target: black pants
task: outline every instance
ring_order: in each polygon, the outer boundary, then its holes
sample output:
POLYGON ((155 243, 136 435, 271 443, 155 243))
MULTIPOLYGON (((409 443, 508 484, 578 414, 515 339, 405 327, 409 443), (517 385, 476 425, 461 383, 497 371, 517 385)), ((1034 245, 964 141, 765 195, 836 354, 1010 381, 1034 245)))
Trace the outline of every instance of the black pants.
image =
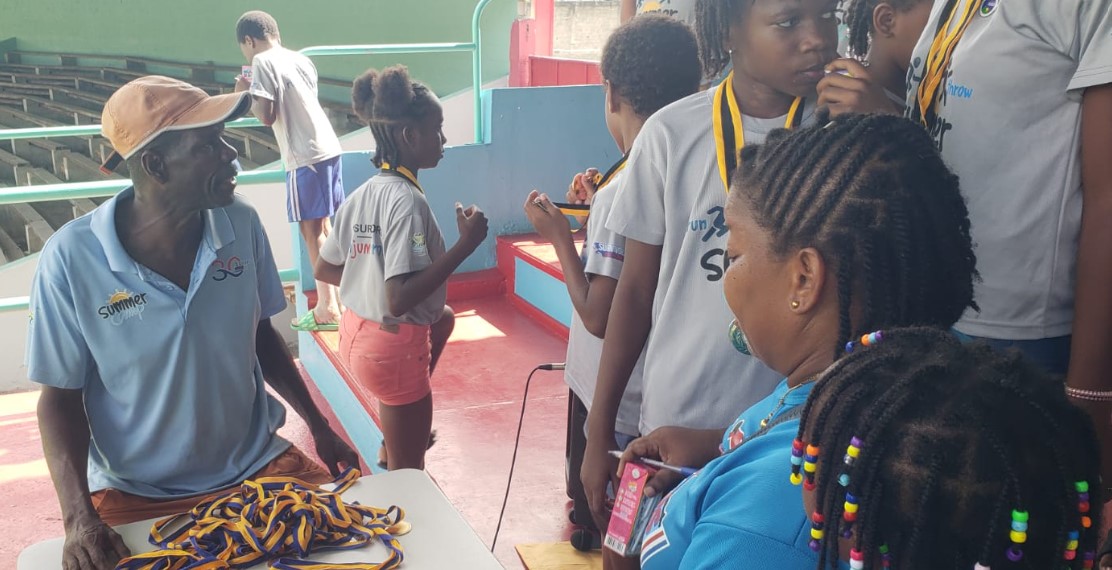
POLYGON ((584 456, 586 444, 585 426, 588 412, 583 402, 569 389, 568 408, 567 435, 565 459, 566 493, 573 502, 572 517, 577 525, 593 530, 597 530, 593 521, 585 493, 579 476, 584 456))

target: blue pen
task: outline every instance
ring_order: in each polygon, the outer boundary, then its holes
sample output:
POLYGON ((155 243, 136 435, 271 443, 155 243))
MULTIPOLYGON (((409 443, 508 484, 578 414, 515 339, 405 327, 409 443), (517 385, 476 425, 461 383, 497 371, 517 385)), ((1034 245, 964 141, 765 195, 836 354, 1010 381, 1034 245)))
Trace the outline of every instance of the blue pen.
MULTIPOLYGON (((697 468, 675 466, 651 459, 647 458, 639 458, 635 461, 637 462, 660 469, 669 470, 680 474, 686 478, 696 473, 697 468)), ((610 455, 616 458, 622 458, 623 452, 616 450, 610 450, 610 455)))

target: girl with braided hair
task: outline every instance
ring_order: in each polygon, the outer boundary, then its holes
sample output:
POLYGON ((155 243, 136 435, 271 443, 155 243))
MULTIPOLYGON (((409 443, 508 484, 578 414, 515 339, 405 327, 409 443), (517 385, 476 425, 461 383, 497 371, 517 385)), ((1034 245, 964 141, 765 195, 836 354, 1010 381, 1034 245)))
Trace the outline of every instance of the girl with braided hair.
POLYGON ((418 179, 418 171, 435 167, 444 155, 443 112, 436 96, 424 85, 411 80, 404 65, 378 71, 371 69, 355 80, 353 87, 353 110, 369 127, 377 143, 373 163, 382 170, 350 195, 336 215, 335 229, 323 246, 314 273, 319 280, 338 285, 345 309, 340 328, 340 356, 357 381, 378 399, 386 455, 387 469, 423 468, 425 451, 431 443, 432 398, 429 380, 453 327, 455 317, 446 302, 446 281, 454 270, 486 239, 487 219, 476 206, 455 205, 460 240, 448 250, 418 179))
POLYGON ((882 112, 902 115, 905 105, 907 72, 911 61, 911 54, 925 27, 932 5, 931 0, 845 0, 843 5, 845 24, 848 30, 848 58, 833 61, 827 68, 828 75, 818 84, 819 105, 827 109, 832 116, 850 112, 882 112))
POLYGON ((716 331, 730 321, 720 290, 726 267, 725 203, 739 148, 762 142, 772 130, 810 125, 815 121, 815 89, 824 65, 834 58, 837 39, 836 0, 697 0, 697 43, 706 75, 718 75, 728 63, 734 68, 719 87, 682 98, 649 116, 630 149, 623 186, 636 191, 616 193, 604 227, 625 239, 624 260, 607 323, 594 396, 588 419, 588 442, 580 475, 596 524, 605 529, 610 517, 606 490, 617 463, 608 453, 619 448, 613 434, 622 397, 643 352, 640 434, 671 424, 703 429, 727 423, 741 410, 767 396, 780 376, 753 358, 739 357, 716 331))
MULTIPOLYGON (((846 342, 876 329, 914 325, 948 329, 972 303, 974 260, 966 209, 955 177, 946 169, 927 134, 911 121, 888 115, 838 117, 829 125, 773 133, 763 145, 742 150, 726 210, 729 265, 724 282, 725 297, 735 319, 730 336, 739 350, 758 358, 783 378, 771 395, 749 408, 728 428, 701 430, 665 426, 629 444, 622 461, 645 457, 703 469, 687 479, 663 500, 643 544, 640 561, 647 570, 674 568, 814 568, 819 558, 809 547, 811 526, 803 512, 800 493, 785 476, 802 406, 815 381, 843 355, 846 342)), ((660 471, 649 481, 647 494, 660 494, 676 482, 660 471)))
POLYGON ((813 533, 811 545, 819 554, 819 568, 844 567, 870 569, 956 568, 966 570, 1007 569, 1093 569, 1102 502, 1097 439, 1089 418, 1067 400, 1063 383, 1024 358, 1018 350, 999 352, 982 341, 964 345, 953 334, 936 328, 921 327, 879 330, 845 346, 848 353, 821 377, 805 405, 793 451, 790 479, 804 485, 803 500, 813 533))

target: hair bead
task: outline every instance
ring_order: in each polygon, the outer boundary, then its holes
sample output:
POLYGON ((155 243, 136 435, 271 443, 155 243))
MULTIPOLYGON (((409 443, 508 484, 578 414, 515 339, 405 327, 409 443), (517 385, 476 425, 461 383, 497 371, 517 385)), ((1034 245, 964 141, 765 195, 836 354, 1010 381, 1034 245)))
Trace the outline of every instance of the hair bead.
POLYGON ((818 551, 824 536, 825 519, 820 512, 816 511, 812 514, 812 527, 810 532, 811 538, 809 545, 813 551, 818 551))

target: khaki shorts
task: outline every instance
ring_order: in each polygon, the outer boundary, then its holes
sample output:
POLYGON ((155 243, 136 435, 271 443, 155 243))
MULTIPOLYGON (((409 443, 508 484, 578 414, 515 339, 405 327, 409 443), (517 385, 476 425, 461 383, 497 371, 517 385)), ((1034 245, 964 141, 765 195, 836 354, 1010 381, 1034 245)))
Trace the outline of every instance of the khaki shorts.
MULTIPOLYGON (((168 499, 156 499, 138 496, 114 489, 105 489, 91 494, 91 502, 103 521, 110 526, 114 526, 148 519, 165 517, 186 512, 205 500, 222 493, 227 490, 192 497, 168 499)), ((315 484, 322 484, 332 482, 333 478, 326 470, 293 445, 248 479, 254 479, 265 477, 291 477, 315 484)))

